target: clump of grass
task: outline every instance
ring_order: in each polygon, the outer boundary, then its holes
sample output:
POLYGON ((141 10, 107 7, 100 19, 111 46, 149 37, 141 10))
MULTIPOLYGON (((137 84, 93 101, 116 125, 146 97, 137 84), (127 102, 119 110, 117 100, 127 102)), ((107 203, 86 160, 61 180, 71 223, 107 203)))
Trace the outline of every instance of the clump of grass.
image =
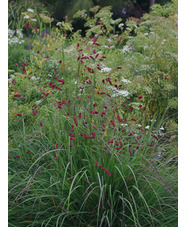
POLYGON ((71 49, 66 48, 66 34, 57 30, 55 34, 47 35, 33 43, 33 52, 29 60, 19 65, 17 72, 9 83, 9 142, 9 220, 10 226, 129 226, 177 226, 177 160, 176 139, 171 137, 170 131, 165 121, 166 111, 164 115, 153 113, 146 104, 148 97, 141 93, 126 91, 131 81, 122 77, 123 67, 120 60, 116 60, 114 64, 110 65, 112 61, 106 60, 112 58, 113 50, 105 51, 97 38, 84 39, 79 42, 73 40, 71 49), (62 46, 53 56, 55 45, 62 46))

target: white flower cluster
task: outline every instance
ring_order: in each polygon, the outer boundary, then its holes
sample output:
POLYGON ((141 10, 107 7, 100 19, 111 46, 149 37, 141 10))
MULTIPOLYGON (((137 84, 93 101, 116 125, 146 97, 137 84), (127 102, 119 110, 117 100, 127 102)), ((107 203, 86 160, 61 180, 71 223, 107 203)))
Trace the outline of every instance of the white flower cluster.
POLYGON ((11 46, 19 44, 21 44, 25 41, 23 40, 18 39, 20 38, 14 37, 13 38, 9 39, 11 38, 8 38, 8 44, 12 45, 11 46))
POLYGON ((63 23, 61 22, 59 22, 55 25, 58 26, 59 26, 63 23))
POLYGON ((28 12, 34 13, 34 10, 32 9, 27 9, 28 12))
POLYGON ((75 51, 75 48, 73 47, 69 49, 64 49, 64 51, 63 49, 64 53, 68 53, 68 54, 75 51))
POLYGON ((16 33, 18 36, 18 38, 23 39, 23 35, 21 29, 16 29, 16 33))
POLYGON ((109 72, 113 69, 112 68, 104 67, 106 68, 102 68, 101 71, 102 72, 109 72))
POLYGON ((131 47, 128 43, 127 45, 125 45, 121 51, 122 53, 129 52, 130 52, 132 48, 131 47))
POLYGON ((31 76, 31 80, 39 80, 40 78, 41 77, 36 78, 34 75, 32 78, 31 76))
POLYGON ((15 31, 14 31, 10 29, 8 29, 8 37, 12 38, 14 35, 15 31))
POLYGON ((37 106, 38 105, 42 102, 42 101, 43 100, 39 100, 35 102, 37 106))
POLYGON ((31 18, 27 15, 26 15, 22 18, 27 19, 31 18))
POLYGON ((129 92, 124 90, 118 90, 114 87, 109 86, 108 88, 114 92, 111 96, 112 97, 124 96, 125 97, 129 95, 129 92))
POLYGON ((18 29, 15 31, 14 31, 10 29, 8 31, 8 44, 12 46, 19 44, 22 44, 24 42, 23 37, 22 31, 19 29, 18 29), (17 36, 14 36, 16 32, 17 36))
POLYGON ((123 78, 120 80, 125 83, 131 83, 131 81, 123 78))
POLYGON ((125 24, 121 23, 117 26, 120 28, 124 26, 124 25, 125 24))

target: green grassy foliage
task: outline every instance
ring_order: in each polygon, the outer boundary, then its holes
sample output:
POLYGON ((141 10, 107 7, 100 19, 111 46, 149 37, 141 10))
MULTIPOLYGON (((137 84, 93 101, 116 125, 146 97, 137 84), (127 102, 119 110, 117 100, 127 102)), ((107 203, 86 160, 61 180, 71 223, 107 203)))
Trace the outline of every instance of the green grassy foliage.
MULTIPOLYGON (((9 206, 9 226, 63 226, 119 226, 140 227, 158 226, 177 227, 177 124, 176 120, 177 106, 177 25, 175 21, 175 9, 173 4, 160 9, 157 5, 152 12, 142 18, 142 23, 138 26, 131 20, 127 22, 128 29, 119 36, 115 31, 110 35, 106 33, 92 37, 81 38, 79 31, 74 34, 70 23, 66 20, 56 28, 52 28, 50 35, 40 36, 38 31, 33 31, 33 37, 29 40, 31 49, 26 51, 23 46, 16 47, 20 53, 17 57, 13 56, 13 51, 10 46, 9 95, 9 206), (168 15, 164 12, 168 8, 168 15)), ((108 24, 114 29, 114 24, 108 24)))

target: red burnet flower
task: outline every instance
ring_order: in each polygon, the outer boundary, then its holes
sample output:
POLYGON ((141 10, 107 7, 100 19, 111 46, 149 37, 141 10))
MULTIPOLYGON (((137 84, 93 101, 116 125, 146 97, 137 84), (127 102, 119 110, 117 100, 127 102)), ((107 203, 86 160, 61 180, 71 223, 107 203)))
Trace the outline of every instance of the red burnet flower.
POLYGON ((131 121, 136 121, 134 122, 138 121, 134 118, 131 118, 131 121))
POLYGON ((41 38, 44 38, 45 35, 43 34, 42 33, 41 38))
POLYGON ((117 114, 117 118, 120 123, 124 120, 118 115, 117 114))
POLYGON ((26 73, 26 69, 25 68, 23 72, 26 73))
POLYGON ((60 65, 62 62, 62 60, 59 60, 60 65))
POLYGON ((39 29, 35 28, 33 29, 36 31, 39 29))
POLYGON ((92 56, 89 57, 93 60, 94 60, 96 59, 92 56))
POLYGON ((129 154, 132 155, 132 150, 129 150, 129 154))
POLYGON ((40 121, 40 126, 43 127, 42 121, 41 123, 40 121))
POLYGON ((27 28, 25 29, 29 29, 29 23, 27 23, 25 27, 27 28))
POLYGON ((128 108, 128 109, 132 111, 134 108, 132 106, 128 108))
POLYGON ((78 124, 77 120, 73 115, 73 119, 76 125, 77 127, 78 125, 78 124))
POLYGON ((25 62, 23 62, 22 65, 25 66, 28 64, 25 62))
POLYGON ((89 139, 91 137, 87 136, 85 133, 83 134, 85 139, 89 139))
POLYGON ((140 103, 139 107, 141 108, 142 106, 140 103))
POLYGON ((67 112, 67 116, 70 116, 70 113, 67 112))
POLYGON ((37 115, 36 111, 33 110, 32 113, 35 115, 37 115))
POLYGON ((116 147, 117 150, 120 150, 122 148, 120 147, 116 147))
POLYGON ((159 139, 158 136, 154 135, 153 137, 158 140, 159 139))
POLYGON ((37 54, 39 54, 39 50, 38 49, 37 54))
POLYGON ((102 168, 108 176, 111 176, 111 173, 107 170, 104 168, 102 168))
POLYGON ((119 137, 119 142, 122 149, 123 145, 123 144, 120 138, 119 137))
POLYGON ((79 47, 79 43, 77 43, 77 47, 79 47))
POLYGON ((20 156, 18 155, 14 157, 15 159, 20 158, 20 156))
POLYGON ((110 121, 115 128, 115 124, 113 120, 110 120, 110 121))
POLYGON ((129 134, 129 136, 133 136, 134 135, 131 131, 129 134))
POLYGON ((143 97, 144 96, 139 96, 138 99, 142 99, 143 97))
POLYGON ((49 59, 49 56, 47 56, 46 59, 49 59))
POLYGON ((91 132, 92 138, 91 136, 92 139, 95 138, 96 134, 95 132, 91 132))
POLYGON ((122 67, 117 67, 117 69, 122 69, 122 67))
POLYGON ((14 97, 20 97, 23 96, 19 94, 15 94, 14 97))
POLYGON ((97 130, 97 127, 94 125, 91 126, 97 130))
POLYGON ((22 116, 24 115, 20 113, 16 113, 17 116, 22 116))

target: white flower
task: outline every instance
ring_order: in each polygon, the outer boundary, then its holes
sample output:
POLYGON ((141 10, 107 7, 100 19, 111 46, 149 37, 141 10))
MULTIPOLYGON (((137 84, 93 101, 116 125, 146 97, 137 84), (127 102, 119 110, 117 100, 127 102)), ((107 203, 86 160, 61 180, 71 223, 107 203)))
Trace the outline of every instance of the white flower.
POLYGON ((108 48, 113 49, 115 48, 115 45, 113 45, 108 48))
POLYGON ((104 45, 103 46, 103 47, 108 48, 110 48, 108 46, 104 45))
POLYGON ((138 124, 138 127, 142 127, 142 125, 138 124))
POLYGON ((126 9, 124 7, 122 10, 123 15, 124 14, 126 14, 126 9))
POLYGON ((23 17, 25 18, 23 19, 27 19, 31 18, 27 15, 23 17))
POLYGON ((8 44, 12 45, 11 46, 19 44, 21 44, 25 41, 23 40, 21 40, 16 37, 13 37, 11 40, 9 37, 8 42, 8 44))
POLYGON ((59 26, 63 23, 61 22, 59 22, 55 25, 58 26, 59 26))
POLYGON ((165 130, 162 126, 160 129, 161 130, 165 130))
POLYGON ((11 39, 12 38, 15 32, 16 31, 14 31, 10 29, 8 29, 8 35, 11 39))
POLYGON ((107 39, 108 42, 112 42, 112 40, 111 39, 107 39))
POLYGON ((36 19, 32 19, 30 20, 36 22, 38 20, 36 19))
POLYGON ((34 13, 34 10, 32 9, 27 9, 28 12, 34 13))
POLYGON ((132 82, 126 79, 122 78, 121 81, 125 83, 130 83, 132 82))
POLYGON ((144 33, 145 37, 146 36, 150 33, 144 33))
POLYGON ((102 68, 101 71, 102 72, 109 72, 113 69, 112 68, 104 67, 106 68, 102 68))
POLYGON ((117 26, 120 28, 124 26, 124 25, 125 24, 121 23, 117 26))
POLYGON ((42 101, 43 100, 39 100, 35 102, 36 104, 37 105, 41 103, 42 101))
POLYGON ((22 39, 23 37, 22 31, 20 29, 16 29, 16 32, 19 38, 22 39))
POLYGON ((50 74, 47 75, 50 77, 52 77, 52 75, 50 74))
POLYGON ((121 123, 123 124, 119 124, 124 127, 129 125, 127 124, 121 123))
POLYGON ((16 76, 13 74, 12 74, 8 77, 13 78, 16 76))
POLYGON ((117 90, 115 91, 117 92, 110 96, 115 97, 120 96, 120 95, 125 97, 129 95, 129 92, 124 90, 117 90))
POLYGON ((129 45, 125 45, 121 51, 123 53, 125 52, 129 52, 131 50, 131 46, 129 45))
POLYGON ((145 129, 149 129, 150 127, 151 126, 146 126, 145 129))

